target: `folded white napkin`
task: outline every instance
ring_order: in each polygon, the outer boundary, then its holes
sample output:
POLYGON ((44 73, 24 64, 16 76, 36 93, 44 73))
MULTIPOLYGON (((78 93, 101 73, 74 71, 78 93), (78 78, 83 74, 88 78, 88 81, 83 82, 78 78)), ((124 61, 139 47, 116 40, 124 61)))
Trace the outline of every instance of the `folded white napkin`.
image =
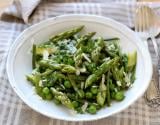
POLYGON ((40 2, 42 0, 15 0, 12 5, 11 5, 3 12, 6 14, 18 17, 18 18, 22 18, 26 24, 27 23, 28 23, 29 16, 31 15, 33 11, 37 6, 40 2))

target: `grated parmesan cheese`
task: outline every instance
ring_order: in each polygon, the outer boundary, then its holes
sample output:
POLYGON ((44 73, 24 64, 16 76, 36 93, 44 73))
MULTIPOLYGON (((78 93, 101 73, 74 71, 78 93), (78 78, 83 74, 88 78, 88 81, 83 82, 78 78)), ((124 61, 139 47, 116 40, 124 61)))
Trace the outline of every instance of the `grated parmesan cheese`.
POLYGON ((49 54, 47 50, 44 50, 43 53, 43 58, 44 60, 48 60, 48 58, 49 54))

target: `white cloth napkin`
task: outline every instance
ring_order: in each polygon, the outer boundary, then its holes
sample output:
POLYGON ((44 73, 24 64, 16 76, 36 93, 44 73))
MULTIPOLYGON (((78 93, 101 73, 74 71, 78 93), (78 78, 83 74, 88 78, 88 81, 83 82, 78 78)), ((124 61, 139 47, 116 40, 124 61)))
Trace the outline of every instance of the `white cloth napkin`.
POLYGON ((28 20, 30 16, 34 10, 41 1, 42 0, 15 0, 12 5, 9 6, 4 12, 4 14, 11 15, 16 17, 21 18, 23 19, 25 23, 28 23, 28 20))

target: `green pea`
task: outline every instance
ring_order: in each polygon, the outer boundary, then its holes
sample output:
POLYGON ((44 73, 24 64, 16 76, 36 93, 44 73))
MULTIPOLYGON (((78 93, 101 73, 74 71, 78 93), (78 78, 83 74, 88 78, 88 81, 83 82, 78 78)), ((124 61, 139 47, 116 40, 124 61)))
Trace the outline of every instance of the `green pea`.
POLYGON ((67 88, 71 88, 72 86, 70 82, 69 81, 65 81, 64 84, 65 87, 67 88))
POLYGON ((88 109, 88 112, 92 114, 94 114, 98 111, 97 110, 95 105, 90 105, 88 109))
POLYGON ((125 92, 120 91, 115 94, 115 98, 117 101, 121 101, 125 98, 124 93, 125 92))
POLYGON ((76 108, 80 105, 79 104, 77 101, 73 101, 72 103, 75 109, 76 108))
POLYGON ((52 100, 53 99, 53 95, 50 93, 46 95, 46 99, 48 100, 52 100))
POLYGON ((86 92, 86 98, 91 99, 92 97, 93 96, 91 92, 86 92))
POLYGON ((42 91, 43 93, 47 95, 48 93, 49 95, 49 91, 50 92, 48 87, 44 87, 42 91))
POLYGON ((98 91, 97 87, 92 87, 91 90, 92 94, 97 94, 98 92, 98 91))

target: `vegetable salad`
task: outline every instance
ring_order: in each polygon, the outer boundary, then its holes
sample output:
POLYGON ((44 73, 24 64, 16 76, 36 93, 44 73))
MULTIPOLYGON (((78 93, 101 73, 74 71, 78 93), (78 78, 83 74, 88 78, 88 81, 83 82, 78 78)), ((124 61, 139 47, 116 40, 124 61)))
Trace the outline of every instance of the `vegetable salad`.
POLYGON ((108 39, 101 37, 93 37, 97 32, 91 32, 84 35, 80 35, 81 30, 83 30, 85 26, 80 26, 75 28, 74 28, 56 35, 51 38, 47 41, 41 44, 37 45, 34 44, 32 50, 32 63, 33 69, 32 73, 26 76, 28 81, 30 81, 35 87, 36 92, 42 99, 54 101, 55 104, 59 105, 63 105, 69 109, 76 111, 78 113, 86 113, 95 114, 97 111, 106 106, 111 106, 112 101, 122 101, 125 97, 125 91, 134 83, 135 77, 137 55, 136 51, 127 54, 122 52, 119 44, 120 40, 119 38, 108 39))

